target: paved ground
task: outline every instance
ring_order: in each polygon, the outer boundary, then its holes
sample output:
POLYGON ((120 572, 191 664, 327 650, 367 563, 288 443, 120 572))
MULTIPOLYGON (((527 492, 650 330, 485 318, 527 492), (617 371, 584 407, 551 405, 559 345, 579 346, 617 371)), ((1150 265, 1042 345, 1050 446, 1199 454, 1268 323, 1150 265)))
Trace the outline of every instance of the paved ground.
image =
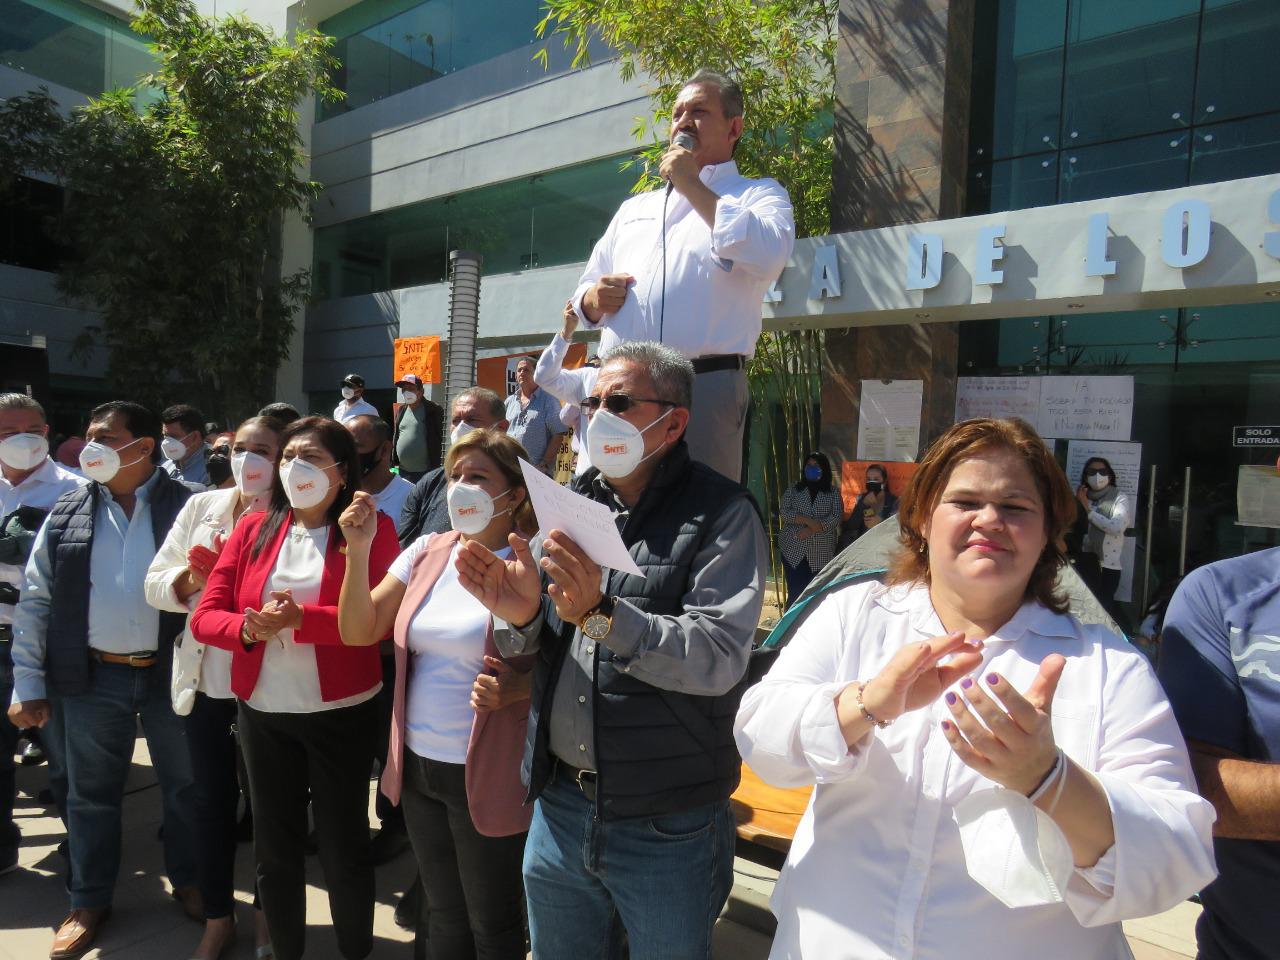
MULTIPOLYGON (((156 838, 160 815, 159 795, 144 744, 140 739, 128 785, 130 794, 126 802, 124 855, 113 915, 88 958, 108 957, 132 960, 186 960, 199 938, 200 926, 186 918, 170 898, 162 873, 161 845, 156 838)), ((66 913, 67 903, 62 884, 61 859, 55 849, 62 836, 61 823, 32 798, 45 784, 45 767, 20 768, 18 818, 23 837, 19 871, 0 878, 0 960, 37 960, 47 956, 53 929, 66 913)), ((755 929, 766 916, 770 871, 741 861, 735 893, 717 931, 716 957, 726 960, 765 960, 770 939, 755 929)), ((1186 903, 1165 914, 1125 925, 1136 960, 1177 960, 1195 955, 1193 929, 1199 907, 1186 903)), ((373 960, 411 960, 411 935, 393 925, 393 907, 414 871, 408 854, 379 869, 373 960)), ((329 924, 328 902, 322 887, 318 861, 308 859, 308 958, 336 960, 340 957, 329 924)), ((250 848, 241 844, 237 867, 239 943, 227 958, 253 957, 250 848)))

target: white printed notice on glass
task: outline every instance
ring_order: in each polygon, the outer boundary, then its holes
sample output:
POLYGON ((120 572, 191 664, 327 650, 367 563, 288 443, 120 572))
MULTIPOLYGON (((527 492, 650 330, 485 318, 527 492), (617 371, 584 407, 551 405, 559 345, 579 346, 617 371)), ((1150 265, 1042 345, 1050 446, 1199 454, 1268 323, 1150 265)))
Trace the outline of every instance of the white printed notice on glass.
POLYGON ((1037 432, 1043 437, 1070 439, 1127 441, 1131 434, 1133 409, 1133 378, 1129 376, 1080 377, 1062 376, 1041 377, 1041 393, 1037 432))
POLYGON ((956 422, 976 418, 1003 418, 1020 417, 1033 425, 1037 423, 1039 417, 1041 390, 1040 377, 962 377, 957 379, 955 418, 956 422))
POLYGON ((917 458, 920 438, 923 380, 862 380, 857 449, 857 459, 911 462, 917 458))

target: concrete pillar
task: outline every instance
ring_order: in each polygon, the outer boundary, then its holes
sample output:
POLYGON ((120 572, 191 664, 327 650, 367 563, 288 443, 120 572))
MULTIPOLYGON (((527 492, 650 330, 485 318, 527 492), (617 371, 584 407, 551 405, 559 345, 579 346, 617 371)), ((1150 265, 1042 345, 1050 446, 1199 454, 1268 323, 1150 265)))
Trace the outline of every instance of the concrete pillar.
MULTIPOLYGON (((928 221, 962 215, 964 206, 975 0, 841 0, 837 60, 833 232, 928 221)), ((953 421, 958 334, 955 324, 919 323, 829 331, 822 384, 822 448, 835 462, 855 458, 861 379, 924 379, 921 450, 953 421)))

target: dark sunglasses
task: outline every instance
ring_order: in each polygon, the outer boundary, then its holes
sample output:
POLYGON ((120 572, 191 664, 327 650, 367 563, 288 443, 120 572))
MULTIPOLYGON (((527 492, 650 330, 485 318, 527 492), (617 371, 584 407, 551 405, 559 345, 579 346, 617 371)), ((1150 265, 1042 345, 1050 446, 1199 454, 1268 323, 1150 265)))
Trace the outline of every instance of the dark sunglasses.
POLYGON ((634 398, 624 393, 613 393, 603 398, 596 396, 589 396, 580 401, 580 407, 583 414, 588 415, 593 413, 603 405, 609 412, 616 414, 624 413, 635 405, 641 403, 651 403, 671 407, 679 406, 674 402, 650 398, 634 398))

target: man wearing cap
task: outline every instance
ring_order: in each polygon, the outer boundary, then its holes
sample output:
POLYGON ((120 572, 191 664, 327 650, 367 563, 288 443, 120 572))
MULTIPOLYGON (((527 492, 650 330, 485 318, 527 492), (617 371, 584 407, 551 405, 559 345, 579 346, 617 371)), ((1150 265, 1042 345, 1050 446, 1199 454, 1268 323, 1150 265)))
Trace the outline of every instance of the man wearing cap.
POLYGON ((392 465, 398 467, 400 476, 415 483, 427 472, 440 466, 442 454, 444 409, 424 396, 424 383, 418 375, 410 373, 396 382, 399 409, 395 421, 392 449, 392 465))
POLYGON ((696 376, 687 440, 690 454, 736 482, 741 480, 743 435, 748 397, 745 368, 762 330, 762 298, 781 273, 793 249, 795 231, 792 207, 786 190, 773 179, 750 179, 740 174, 732 157, 744 126, 743 94, 736 81, 702 69, 690 78, 673 103, 670 146, 660 165, 667 187, 627 198, 596 245, 571 301, 587 329, 600 329, 600 353, 626 341, 661 341, 692 361, 696 376))
POLYGON ((365 383, 363 377, 358 374, 350 373, 342 381, 341 393, 343 398, 336 407, 332 418, 343 424, 355 417, 363 415, 378 417, 379 413, 375 407, 363 398, 365 383))

